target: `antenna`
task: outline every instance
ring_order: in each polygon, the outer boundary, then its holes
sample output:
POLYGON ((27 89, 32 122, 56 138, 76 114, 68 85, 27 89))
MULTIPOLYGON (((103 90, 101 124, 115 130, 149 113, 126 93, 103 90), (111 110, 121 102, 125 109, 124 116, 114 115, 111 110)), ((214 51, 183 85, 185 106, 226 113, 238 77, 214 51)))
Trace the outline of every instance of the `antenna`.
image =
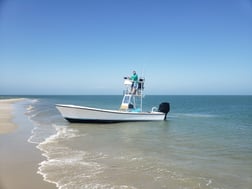
POLYGON ((143 79, 144 77, 144 69, 142 67, 141 76, 143 79))

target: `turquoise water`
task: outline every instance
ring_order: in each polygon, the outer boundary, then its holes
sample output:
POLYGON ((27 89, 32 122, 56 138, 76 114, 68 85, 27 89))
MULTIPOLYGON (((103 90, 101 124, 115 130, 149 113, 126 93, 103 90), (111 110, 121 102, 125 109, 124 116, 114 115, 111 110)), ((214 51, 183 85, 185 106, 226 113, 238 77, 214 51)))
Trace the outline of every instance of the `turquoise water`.
POLYGON ((153 106, 157 106, 162 102, 170 102, 171 108, 167 121, 111 124, 71 124, 64 120, 54 106, 57 103, 63 103, 113 109, 118 109, 121 102, 121 96, 28 96, 27 114, 34 125, 29 142, 36 143, 41 152, 47 159, 39 164, 38 173, 42 175, 46 181, 54 183, 61 189, 88 188, 141 188, 150 189, 154 188, 189 189, 201 188, 212 189, 250 189, 252 185, 252 96, 146 96, 144 100, 144 110, 150 110, 153 106))

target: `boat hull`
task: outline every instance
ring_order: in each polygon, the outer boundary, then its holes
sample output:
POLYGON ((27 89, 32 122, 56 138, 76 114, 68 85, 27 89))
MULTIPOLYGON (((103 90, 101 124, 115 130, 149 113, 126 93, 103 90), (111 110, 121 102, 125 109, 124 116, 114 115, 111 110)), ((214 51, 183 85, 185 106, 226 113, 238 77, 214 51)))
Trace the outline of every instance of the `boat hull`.
POLYGON ((82 106, 68 105, 61 104, 57 104, 56 107, 65 119, 69 121, 69 122, 78 123, 107 123, 126 122, 147 121, 153 121, 164 120, 165 118, 165 113, 159 112, 129 112, 113 110, 110 110, 94 108, 82 106))

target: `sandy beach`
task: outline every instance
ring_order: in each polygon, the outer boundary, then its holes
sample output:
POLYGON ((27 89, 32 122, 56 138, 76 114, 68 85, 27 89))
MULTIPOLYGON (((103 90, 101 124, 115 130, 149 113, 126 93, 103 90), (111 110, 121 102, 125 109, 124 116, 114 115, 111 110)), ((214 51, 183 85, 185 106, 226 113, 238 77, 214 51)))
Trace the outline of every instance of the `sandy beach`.
POLYGON ((25 115, 25 103, 27 103, 25 99, 1 99, 0 102, 0 189, 32 188, 41 189, 55 189, 56 187, 54 184, 48 183, 44 181, 41 175, 37 174, 38 168, 38 163, 44 160, 44 158, 34 144, 32 144, 27 141, 31 133, 33 126, 32 124, 25 115))
POLYGON ((0 100, 0 121, 1 119, 0 126, 0 134, 12 132, 17 128, 17 126, 16 124, 12 122, 13 108, 13 103, 18 102, 23 100, 25 99, 4 99, 0 100))

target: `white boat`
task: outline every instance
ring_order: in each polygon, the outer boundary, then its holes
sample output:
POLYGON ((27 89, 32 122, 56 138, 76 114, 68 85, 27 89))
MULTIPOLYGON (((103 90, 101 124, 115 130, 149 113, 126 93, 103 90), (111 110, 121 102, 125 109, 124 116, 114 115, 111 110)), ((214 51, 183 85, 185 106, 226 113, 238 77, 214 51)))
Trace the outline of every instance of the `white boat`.
POLYGON ((124 79, 124 84, 126 88, 124 91, 123 99, 119 110, 112 110, 104 109, 73 105, 60 104, 56 104, 56 108, 57 108, 64 118, 70 122, 77 123, 108 123, 125 122, 148 121, 155 121, 166 120, 166 117, 170 109, 170 105, 168 102, 164 102, 159 105, 159 108, 154 107, 148 112, 143 112, 142 109, 143 92, 144 88, 144 82, 145 82, 144 78, 140 78, 138 82, 138 86, 137 90, 133 94, 131 89, 132 81, 126 77, 124 79))

